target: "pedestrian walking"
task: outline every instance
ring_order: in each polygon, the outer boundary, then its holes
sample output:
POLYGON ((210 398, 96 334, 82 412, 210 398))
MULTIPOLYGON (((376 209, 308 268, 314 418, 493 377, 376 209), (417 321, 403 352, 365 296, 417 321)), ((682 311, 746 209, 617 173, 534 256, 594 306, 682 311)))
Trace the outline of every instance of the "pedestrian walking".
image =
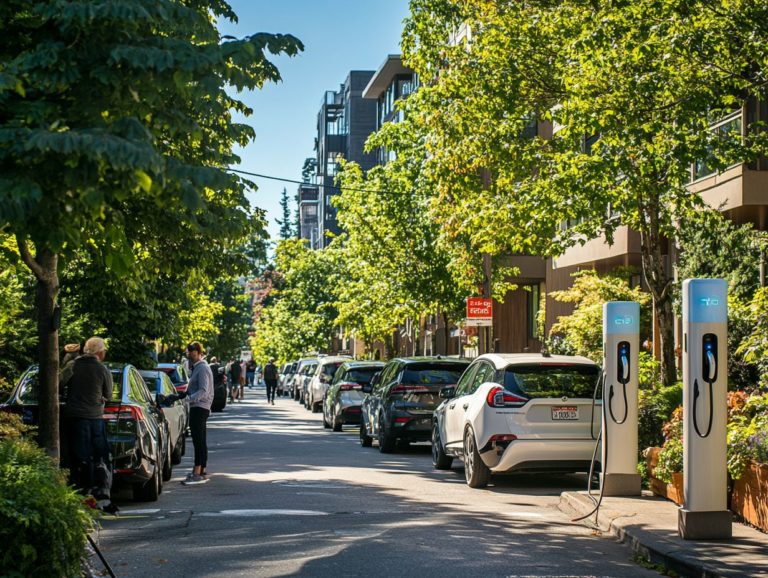
POLYGON ((230 402, 233 403, 238 398, 242 400, 240 384, 241 380, 241 367, 239 362, 233 358, 230 362, 228 371, 229 375, 230 391, 230 402))
POLYGON ((257 367, 256 362, 252 359, 247 362, 246 369, 246 379, 248 387, 252 388, 256 385, 254 381, 257 367))
POLYGON ((97 507, 111 513, 117 512, 117 508, 111 501, 112 472, 105 423, 103 418, 105 403, 113 398, 113 382, 110 370, 103 364, 106 354, 106 348, 104 340, 98 337, 91 337, 84 345, 83 354, 75 359, 63 385, 67 392, 64 413, 69 444, 71 481, 78 489, 93 496, 96 500, 97 507))
POLYGON ((245 360, 241 358, 240 365, 240 399, 243 400, 244 398, 244 389, 246 381, 247 371, 247 365, 245 360))
POLYGON ((273 404, 278 382, 278 370, 275 364, 275 359, 271 358, 268 363, 264 366, 264 370, 263 374, 266 385, 267 398, 267 402, 273 404))
POLYGON ((188 397, 190 404, 189 424, 192 436, 194 451, 194 465, 193 470, 182 483, 186 485, 194 485, 206 483, 208 479, 206 472, 208 452, 207 447, 207 424, 214 395, 213 375, 210 368, 203 358, 204 350, 201 344, 195 341, 187 345, 187 355, 191 368, 191 376, 188 383, 187 391, 170 397, 179 398, 188 397))

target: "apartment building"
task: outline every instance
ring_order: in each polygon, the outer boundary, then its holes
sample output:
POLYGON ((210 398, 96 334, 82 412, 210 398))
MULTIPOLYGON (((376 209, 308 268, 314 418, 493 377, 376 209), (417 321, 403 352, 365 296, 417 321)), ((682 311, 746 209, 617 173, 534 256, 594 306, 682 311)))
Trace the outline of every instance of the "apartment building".
POLYGON ((319 224, 318 213, 319 191, 317 185, 303 183, 298 186, 299 220, 299 237, 308 241, 310 247, 317 248, 319 240, 319 224))
MULTIPOLYGON (((700 196, 707 205, 720 211, 737 225, 751 223, 759 230, 765 231, 768 227, 768 158, 763 157, 751 164, 743 163, 732 166, 719 173, 707 167, 705 162, 696 163, 691 168, 689 191, 700 196)), ((568 288, 572 283, 572 273, 582 269, 594 269, 600 273, 607 273, 620 266, 632 266, 639 272, 632 280, 633 285, 642 285, 641 274, 640 235, 627 227, 621 227, 614 235, 613 244, 609 245, 603 237, 592 239, 583 245, 570 248, 561 256, 547 261, 545 284, 548 292, 568 288)), ((768 104, 751 98, 744 106, 711 126, 711 130, 718 132, 739 133, 745 138, 755 123, 768 121, 768 104)), ((546 299, 546 331, 552 326, 560 315, 566 315, 572 312, 572 305, 546 299)), ((674 243, 669 242, 666 250, 667 266, 671 272, 676 259, 674 243)), ((658 351, 658 339, 654 339, 654 343, 658 351)))
POLYGON ((368 137, 376 129, 376 103, 363 98, 362 94, 374 73, 373 71, 350 71, 345 81, 337 91, 325 91, 317 118, 317 136, 315 142, 317 165, 315 178, 318 191, 317 207, 318 225, 318 234, 315 248, 325 248, 330 240, 330 235, 337 235, 341 232, 336 217, 336 209, 332 206, 331 199, 340 192, 334 181, 339 168, 338 157, 358 163, 364 171, 374 167, 376 160, 375 155, 364 151, 364 144, 368 137))

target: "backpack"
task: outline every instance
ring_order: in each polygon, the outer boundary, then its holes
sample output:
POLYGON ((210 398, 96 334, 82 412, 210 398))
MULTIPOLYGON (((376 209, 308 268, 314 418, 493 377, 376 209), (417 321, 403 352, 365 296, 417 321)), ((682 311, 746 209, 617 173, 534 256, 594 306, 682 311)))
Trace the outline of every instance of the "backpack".
POLYGON ((278 379, 278 374, 276 365, 272 364, 273 363, 268 363, 264 369, 264 379, 274 380, 278 379))

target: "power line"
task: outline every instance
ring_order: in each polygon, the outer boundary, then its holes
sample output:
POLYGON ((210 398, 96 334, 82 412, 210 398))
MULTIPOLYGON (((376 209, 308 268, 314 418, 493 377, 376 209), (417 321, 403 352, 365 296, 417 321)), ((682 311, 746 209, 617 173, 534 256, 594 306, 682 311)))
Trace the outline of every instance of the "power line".
POLYGON ((224 170, 235 173, 242 174, 254 177, 283 182, 316 186, 321 186, 328 188, 336 189, 340 191, 345 190, 360 192, 382 194, 401 195, 408 193, 402 192, 389 191, 380 189, 363 189, 348 187, 341 187, 337 185, 313 185, 308 182, 274 176, 256 173, 230 168, 225 168, 224 170))

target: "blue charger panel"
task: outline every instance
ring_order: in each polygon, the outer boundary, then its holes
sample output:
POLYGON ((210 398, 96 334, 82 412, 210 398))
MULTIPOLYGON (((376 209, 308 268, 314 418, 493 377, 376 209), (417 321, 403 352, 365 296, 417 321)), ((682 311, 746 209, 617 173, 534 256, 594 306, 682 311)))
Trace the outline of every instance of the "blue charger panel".
POLYGON ((608 302, 604 304, 603 312, 604 318, 604 327, 607 334, 616 334, 639 333, 640 321, 640 305, 636 302, 608 302))
POLYGON ((684 288, 688 299, 688 322, 693 323, 727 323, 727 281, 720 279, 693 279, 684 281, 684 288))

